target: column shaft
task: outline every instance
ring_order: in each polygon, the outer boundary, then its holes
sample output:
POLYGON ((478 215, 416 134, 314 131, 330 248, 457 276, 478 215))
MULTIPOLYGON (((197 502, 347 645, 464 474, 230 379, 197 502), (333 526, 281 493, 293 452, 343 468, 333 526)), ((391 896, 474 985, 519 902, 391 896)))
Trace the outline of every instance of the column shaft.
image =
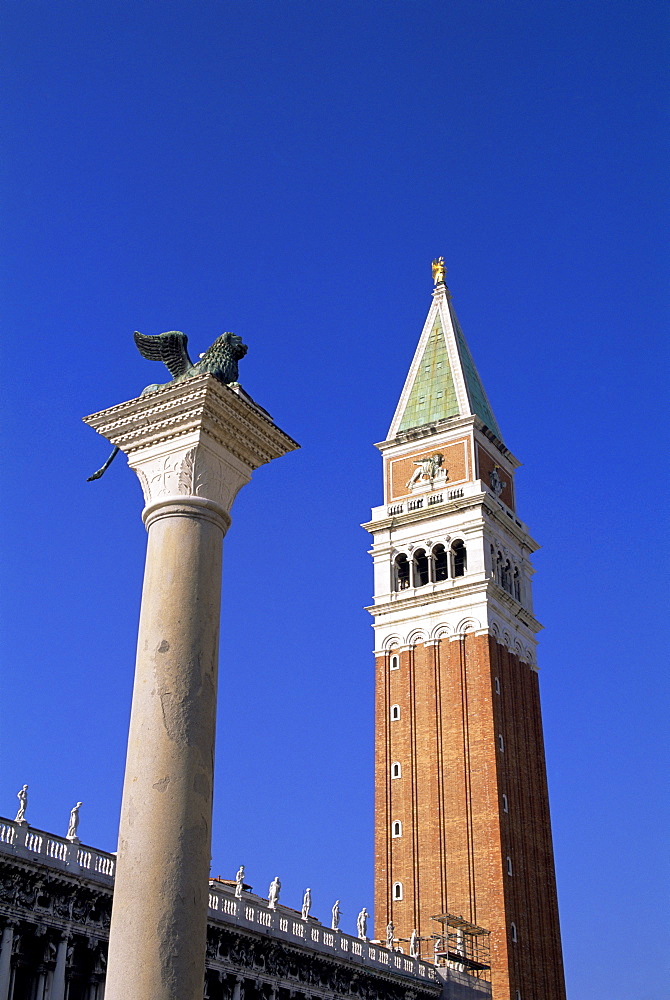
POLYGON ((56 964, 49 994, 49 1000, 64 1000, 66 982, 65 978, 67 949, 69 938, 63 937, 58 943, 56 959, 56 964))
POLYGON ((13 939, 13 925, 7 924, 3 929, 0 944, 0 1000, 8 1000, 11 975, 11 958, 13 939))
POLYGON ((193 506, 186 499, 165 505, 145 519, 149 530, 132 709, 123 796, 106 987, 106 1000, 202 1000, 204 978, 208 885, 210 863, 214 741, 217 679, 223 520, 211 510, 193 506))

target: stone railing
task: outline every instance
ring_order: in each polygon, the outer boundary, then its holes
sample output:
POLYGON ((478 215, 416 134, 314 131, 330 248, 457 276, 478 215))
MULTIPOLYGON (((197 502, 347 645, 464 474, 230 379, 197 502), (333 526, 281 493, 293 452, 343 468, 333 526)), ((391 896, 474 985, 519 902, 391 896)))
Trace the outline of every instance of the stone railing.
POLYGON ((278 905, 277 910, 270 910, 266 900, 245 893, 244 899, 238 899, 230 892, 211 886, 209 896, 210 919, 262 931, 287 942, 309 948, 332 957, 340 957, 372 968, 437 982, 438 978, 435 968, 426 962, 411 958, 398 951, 392 951, 378 944, 362 940, 342 932, 327 928, 314 918, 302 919, 297 912, 278 905))
MULTIPOLYGON (((389 516, 397 516, 423 509, 426 499, 428 508, 463 498, 466 494, 466 490, 462 487, 436 493, 431 493, 415 498, 410 498, 405 501, 391 504, 384 508, 374 508, 372 512, 372 519, 377 521, 380 517, 389 516)), ((468 488, 467 493, 474 495, 474 491, 468 488)))
POLYGON ((115 865, 115 856, 81 844, 34 828, 25 823, 17 823, 8 819, 0 818, 0 853, 27 858, 38 858, 48 866, 69 870, 110 885, 113 880, 115 865))

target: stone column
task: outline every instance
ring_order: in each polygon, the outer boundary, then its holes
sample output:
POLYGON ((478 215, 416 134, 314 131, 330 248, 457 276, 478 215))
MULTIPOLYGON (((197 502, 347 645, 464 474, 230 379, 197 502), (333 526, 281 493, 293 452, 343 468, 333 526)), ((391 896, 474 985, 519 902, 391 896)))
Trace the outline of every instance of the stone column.
POLYGON ((217 687, 222 541, 230 522, 229 510, 238 491, 250 479, 252 470, 297 447, 242 390, 223 385, 207 374, 165 388, 86 418, 87 422, 126 453, 140 480, 146 501, 143 517, 148 538, 131 717, 120 826, 105 996, 110 1000, 199 1000, 203 994, 210 857, 214 742, 217 687))
POLYGON ((56 964, 53 975, 49 996, 49 1000, 64 1000, 65 996, 66 979, 65 975, 66 971, 66 961, 68 944, 70 939, 68 935, 64 935, 58 942, 56 958, 56 964))
POLYGON ((11 977, 11 961, 13 940, 14 924, 8 921, 3 928, 0 943, 0 1000, 8 1000, 11 977))

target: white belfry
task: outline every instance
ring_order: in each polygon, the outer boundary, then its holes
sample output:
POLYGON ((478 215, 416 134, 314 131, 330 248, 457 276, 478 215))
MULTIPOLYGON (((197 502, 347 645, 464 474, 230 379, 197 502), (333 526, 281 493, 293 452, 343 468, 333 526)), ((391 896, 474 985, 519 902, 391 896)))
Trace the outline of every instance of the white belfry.
POLYGON ((199 1000, 203 993, 211 838, 212 798, 221 583, 222 541, 230 523, 230 508, 239 489, 248 482, 254 469, 298 447, 241 389, 221 384, 212 375, 205 374, 164 387, 86 418, 85 422, 122 449, 140 479, 146 503, 143 513, 148 539, 120 828, 105 996, 107 1000, 199 1000))

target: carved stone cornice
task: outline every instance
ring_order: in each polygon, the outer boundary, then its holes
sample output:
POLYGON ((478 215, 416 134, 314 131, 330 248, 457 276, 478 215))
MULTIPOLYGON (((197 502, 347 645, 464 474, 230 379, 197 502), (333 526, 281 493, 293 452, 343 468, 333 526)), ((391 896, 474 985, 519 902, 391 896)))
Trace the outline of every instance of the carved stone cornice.
POLYGON ((319 996, 358 997, 368 1000, 407 1000, 408 992, 418 1000, 435 1000, 441 993, 441 981, 409 981, 393 973, 351 965, 350 959, 313 953, 295 945, 260 937, 254 932, 210 923, 208 927, 207 956, 207 967, 253 983, 256 990, 265 983, 272 987, 282 986, 290 992, 316 992, 319 996))
POLYGON ((445 581, 445 585, 438 584, 439 589, 431 591, 426 587, 416 588, 410 595, 404 596, 406 592, 400 592, 396 598, 382 603, 369 606, 365 608, 373 617, 414 609, 421 609, 425 606, 447 601, 476 596, 486 597, 488 581, 480 579, 472 582, 453 585, 451 580, 445 581))
POLYGON ((300 446, 275 425, 268 414, 233 388, 222 384, 209 373, 174 384, 170 383, 157 390, 86 417, 84 421, 121 448, 126 454, 202 429, 211 437, 225 446, 253 469, 300 446))
POLYGON ((535 634, 544 628, 531 613, 525 609, 493 580, 489 579, 460 584, 451 587, 447 586, 439 590, 429 591, 425 588, 418 588, 409 596, 400 596, 396 599, 364 608, 374 617, 378 619, 382 616, 414 610, 420 610, 436 604, 452 601, 456 604, 462 598, 478 598, 482 601, 494 599, 506 609, 508 616, 522 624, 535 634))
POLYGON ((251 471, 300 446, 273 423, 270 417, 238 388, 224 385, 208 373, 176 383, 169 383, 160 389, 86 417, 84 421, 128 455, 130 466, 137 472, 147 505, 170 498, 194 497, 211 502, 228 512, 238 491, 249 480, 251 471))
POLYGON ((488 585, 488 591, 491 597, 506 609, 508 613, 513 619, 518 621, 524 625, 535 635, 545 627, 534 617, 531 612, 522 607, 520 603, 506 591, 494 580, 489 580, 488 585))

